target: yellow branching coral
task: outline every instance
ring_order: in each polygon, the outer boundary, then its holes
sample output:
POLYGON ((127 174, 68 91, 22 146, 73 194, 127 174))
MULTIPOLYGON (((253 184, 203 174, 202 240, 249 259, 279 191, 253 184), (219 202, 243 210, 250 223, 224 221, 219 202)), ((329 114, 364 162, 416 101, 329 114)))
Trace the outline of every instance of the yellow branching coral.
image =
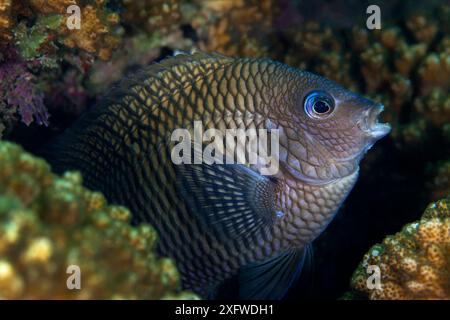
POLYGON ((436 23, 431 21, 422 15, 416 14, 409 19, 406 24, 408 28, 413 34, 416 40, 420 42, 430 43, 434 38, 438 30, 438 27, 436 23))
POLYGON ((272 21, 272 17, 275 5, 273 0, 214 0, 210 1, 200 0, 193 1, 196 6, 194 17, 185 16, 190 19, 190 21, 200 38, 200 49, 208 52, 215 51, 226 54, 231 55, 252 56, 256 57, 267 56, 268 50, 257 35, 262 35, 264 29, 270 28, 272 21))
MULTIPOLYGON (((436 127, 441 127, 450 122, 450 95, 444 91, 438 88, 433 88, 429 94, 422 96, 414 101, 414 106, 416 111, 422 116, 428 120, 436 127)), ((450 72, 449 75, 450 78, 450 72)))
POLYGON ((12 36, 10 32, 10 29, 14 23, 13 20, 11 12, 12 10, 12 0, 2 0, 0 3, 0 39, 4 39, 9 40, 12 36))
POLYGON ((78 1, 74 0, 29 0, 30 5, 36 10, 41 13, 46 14, 50 14, 55 13, 64 14, 66 13, 66 9, 71 5, 76 5, 78 1))
POLYGON ((105 13, 101 11, 105 1, 96 1, 96 5, 87 5, 81 9, 81 15, 83 18, 80 29, 69 30, 63 23, 60 35, 64 38, 64 44, 71 48, 79 48, 91 53, 95 53, 101 60, 107 60, 111 57, 113 50, 118 46, 119 42, 118 38, 112 35, 110 28, 118 24, 119 20, 119 16, 114 13, 105 13))
POLYGON ((450 160, 445 161, 441 161, 432 167, 431 174, 432 178, 430 180, 427 184, 427 188, 432 192, 432 198, 436 198, 436 199, 444 197, 450 194, 450 160))
POLYGON ((434 53, 429 54, 425 59, 421 65, 418 70, 422 92, 426 94, 427 93, 434 88, 439 87, 448 92, 450 89, 450 53, 446 52, 441 52, 440 54, 434 53))
POLYGON ((431 203, 425 211, 420 221, 406 225, 401 232, 385 238, 382 243, 373 246, 365 256, 352 277, 351 284, 353 289, 365 295, 370 299, 450 299, 450 198, 431 203), (366 271, 370 265, 380 267, 380 280, 381 288, 369 289, 367 282, 370 275, 366 271))
POLYGON ((155 254, 156 233, 150 225, 129 226, 130 214, 126 208, 115 206, 108 206, 105 199, 100 193, 87 190, 81 184, 81 176, 77 173, 67 173, 62 177, 52 174, 49 166, 46 162, 23 151, 19 146, 6 142, 0 142, 0 298, 7 299, 129 299, 196 298, 193 294, 179 292, 179 277, 173 262, 166 258, 157 258, 155 254), (71 264, 79 267, 81 289, 69 290, 67 284, 71 264))
POLYGON ((148 32, 153 32, 158 31, 163 33, 178 28, 181 20, 180 0, 146 0, 142 1, 127 0, 123 0, 123 5, 124 9, 122 15, 124 21, 135 27, 141 28, 148 32))
POLYGON ((427 49, 425 45, 421 43, 411 45, 407 45, 407 44, 403 42, 399 46, 394 59, 394 66, 397 72, 404 76, 409 76, 411 72, 420 59, 421 59, 425 56, 427 49))
POLYGON ((288 53, 286 57, 286 62, 294 66, 307 67, 308 60, 318 57, 326 48, 329 53, 331 51, 340 52, 341 46, 334 36, 331 28, 322 28, 320 24, 315 22, 307 22, 301 30, 289 30, 287 35, 292 39, 293 45, 292 49, 288 53), (302 59, 297 58, 301 55, 302 59))

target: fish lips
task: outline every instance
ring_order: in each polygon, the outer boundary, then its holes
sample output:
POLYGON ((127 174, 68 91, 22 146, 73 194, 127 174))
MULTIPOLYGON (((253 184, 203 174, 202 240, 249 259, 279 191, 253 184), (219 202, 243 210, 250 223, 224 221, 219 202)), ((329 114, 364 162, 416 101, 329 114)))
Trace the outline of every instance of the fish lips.
POLYGON ((360 127, 362 131, 366 133, 368 137, 369 137, 375 141, 380 139, 387 135, 391 130, 391 126, 386 123, 379 123, 379 115, 384 109, 384 104, 377 104, 366 111, 363 117, 363 120, 360 127))

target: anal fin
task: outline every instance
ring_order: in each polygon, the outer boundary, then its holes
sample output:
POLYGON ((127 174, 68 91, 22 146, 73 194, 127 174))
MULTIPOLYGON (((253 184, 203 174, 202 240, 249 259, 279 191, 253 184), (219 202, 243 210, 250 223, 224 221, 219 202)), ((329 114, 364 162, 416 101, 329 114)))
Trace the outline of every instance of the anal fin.
POLYGON ((282 299, 286 294, 289 289, 298 279, 308 254, 308 250, 305 246, 304 250, 292 249, 288 250, 274 257, 259 263, 253 263, 241 269, 239 275, 239 295, 241 299, 268 300, 273 300, 282 299))

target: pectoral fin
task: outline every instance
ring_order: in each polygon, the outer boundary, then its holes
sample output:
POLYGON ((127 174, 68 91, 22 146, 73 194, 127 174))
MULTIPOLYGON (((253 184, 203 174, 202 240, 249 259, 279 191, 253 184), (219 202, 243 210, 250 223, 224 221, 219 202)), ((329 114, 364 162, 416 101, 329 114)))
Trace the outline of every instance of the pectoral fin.
POLYGON ((276 218, 275 197, 277 186, 276 182, 251 170, 243 165, 234 164, 230 165, 215 164, 211 165, 202 164, 200 165, 182 165, 176 166, 176 170, 179 175, 179 185, 184 198, 189 205, 191 212, 203 222, 208 230, 224 241, 235 239, 249 239, 253 236, 260 235, 268 232, 276 218))

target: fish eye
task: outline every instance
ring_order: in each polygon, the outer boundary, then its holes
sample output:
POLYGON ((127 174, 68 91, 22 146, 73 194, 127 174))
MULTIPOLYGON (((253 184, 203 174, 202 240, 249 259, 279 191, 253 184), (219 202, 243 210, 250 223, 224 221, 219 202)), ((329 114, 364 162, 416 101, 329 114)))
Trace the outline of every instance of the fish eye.
POLYGON ((330 95, 322 91, 313 91, 306 96, 304 103, 304 109, 306 113, 310 118, 323 119, 329 116, 333 112, 334 108, 334 104, 333 100, 330 95))

